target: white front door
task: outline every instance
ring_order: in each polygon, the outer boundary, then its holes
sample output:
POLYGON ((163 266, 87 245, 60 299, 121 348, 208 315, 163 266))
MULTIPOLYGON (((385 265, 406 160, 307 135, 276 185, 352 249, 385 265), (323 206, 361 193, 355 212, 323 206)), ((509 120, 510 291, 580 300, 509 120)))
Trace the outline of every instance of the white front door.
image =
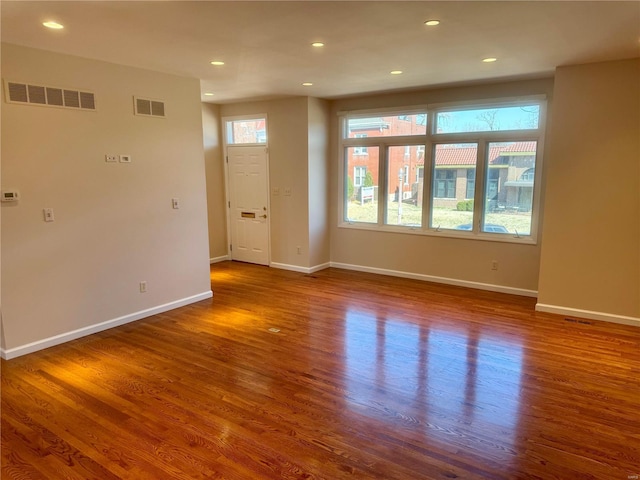
POLYGON ((264 265, 269 265, 269 237, 268 186, 267 149, 263 146, 228 146, 228 158, 231 240, 231 259, 264 265))

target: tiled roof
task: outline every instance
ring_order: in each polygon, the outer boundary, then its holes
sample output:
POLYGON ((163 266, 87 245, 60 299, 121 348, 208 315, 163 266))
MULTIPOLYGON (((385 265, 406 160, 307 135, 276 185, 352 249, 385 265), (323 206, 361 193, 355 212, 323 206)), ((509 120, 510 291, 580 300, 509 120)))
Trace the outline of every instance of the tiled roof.
MULTIPOLYGON (((476 161, 477 151, 476 147, 459 147, 447 145, 436 145, 436 157, 435 162, 437 166, 442 166, 475 165, 476 161)), ((491 147, 489 153, 489 164, 493 163, 503 154, 509 152, 535 152, 536 142, 518 142, 508 145, 491 147)))
POLYGON ((510 145, 503 150, 503 152, 517 152, 521 153, 530 152, 536 152, 537 142, 533 141, 527 142, 517 142, 510 145))

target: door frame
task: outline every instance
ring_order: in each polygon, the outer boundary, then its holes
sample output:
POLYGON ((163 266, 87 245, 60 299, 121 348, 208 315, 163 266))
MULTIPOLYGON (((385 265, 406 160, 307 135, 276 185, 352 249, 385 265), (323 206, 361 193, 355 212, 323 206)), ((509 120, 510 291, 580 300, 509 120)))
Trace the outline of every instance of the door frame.
POLYGON ((268 144, 269 138, 269 123, 266 113, 255 113, 257 114, 227 116, 221 117, 222 148, 224 169, 225 211, 227 238, 226 248, 228 260, 232 260, 232 252, 230 248, 232 241, 230 206, 229 156, 229 147, 237 146, 248 147, 261 147, 266 149, 267 214, 268 214, 266 221, 267 225, 267 265, 271 267, 271 210, 270 167, 269 148, 268 144), (228 144, 227 139, 227 123, 231 121, 237 121, 259 119, 265 118, 265 128, 267 132, 267 139, 265 143, 228 144))

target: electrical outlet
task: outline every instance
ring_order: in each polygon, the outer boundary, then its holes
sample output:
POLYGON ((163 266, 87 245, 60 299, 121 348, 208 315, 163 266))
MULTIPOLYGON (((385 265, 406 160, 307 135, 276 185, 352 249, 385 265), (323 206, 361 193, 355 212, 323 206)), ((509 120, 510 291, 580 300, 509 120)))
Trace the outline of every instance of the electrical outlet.
POLYGON ((146 293, 147 291, 147 282, 145 281, 141 281, 139 285, 140 294, 141 293, 146 293))
POLYGON ((493 260, 491 264, 491 270, 498 270, 498 262, 497 260, 493 260))
POLYGON ((127 155, 121 154, 120 156, 119 154, 119 159, 120 163, 131 163, 132 161, 131 155, 127 155))
POLYGON ((108 162, 118 162, 118 155, 112 155, 106 154, 105 157, 105 161, 108 162))

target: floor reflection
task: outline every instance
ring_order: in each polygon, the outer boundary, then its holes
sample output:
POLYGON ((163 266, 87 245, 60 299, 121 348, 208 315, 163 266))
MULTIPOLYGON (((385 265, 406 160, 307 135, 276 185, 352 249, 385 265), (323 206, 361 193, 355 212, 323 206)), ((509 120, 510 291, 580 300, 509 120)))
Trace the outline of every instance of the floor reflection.
POLYGON ((392 317, 384 317, 362 309, 350 309, 345 316, 344 336, 345 372, 349 408, 383 421, 396 423, 401 427, 406 427, 408 418, 414 431, 418 431, 427 438, 456 443, 464 442, 483 451, 491 449, 498 460, 513 455, 519 416, 522 361, 522 346, 516 340, 479 327, 466 328, 450 323, 433 322, 427 325, 420 325, 392 317), (501 439, 501 445, 483 445, 484 433, 488 428, 501 439))

